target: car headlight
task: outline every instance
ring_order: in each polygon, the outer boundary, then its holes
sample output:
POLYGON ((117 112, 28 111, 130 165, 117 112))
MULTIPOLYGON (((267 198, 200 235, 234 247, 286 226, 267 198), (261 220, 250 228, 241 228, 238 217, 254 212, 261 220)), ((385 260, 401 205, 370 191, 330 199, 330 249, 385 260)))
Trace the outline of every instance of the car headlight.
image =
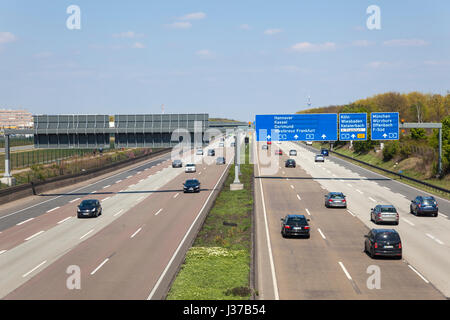
POLYGON ((96 209, 97 208, 94 208, 90 211, 94 212, 96 209))
POLYGON ((78 207, 77 212, 81 212, 80 207, 79 209, 78 207))

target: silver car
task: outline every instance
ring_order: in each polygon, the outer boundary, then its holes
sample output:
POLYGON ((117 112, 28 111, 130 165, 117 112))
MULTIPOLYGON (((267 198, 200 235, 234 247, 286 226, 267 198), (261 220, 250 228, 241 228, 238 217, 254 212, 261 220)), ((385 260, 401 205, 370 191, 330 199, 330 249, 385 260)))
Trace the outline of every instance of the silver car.
POLYGON ((330 192, 324 196, 325 198, 325 207, 329 208, 330 207, 341 207, 345 208, 347 207, 347 203, 345 195, 341 192, 330 192))
POLYGON ((384 223, 393 223, 396 225, 400 224, 399 223, 399 215, 396 209, 393 205, 377 205, 376 207, 371 209, 371 222, 372 220, 375 224, 384 223))
POLYGON ((295 150, 290 150, 289 152, 289 156, 297 156, 297 151, 295 150))
POLYGON ((196 152, 196 155, 203 155, 203 150, 202 149, 198 149, 196 152))
POLYGON ((315 156, 315 162, 324 162, 325 160, 324 156, 321 154, 319 154, 315 156))

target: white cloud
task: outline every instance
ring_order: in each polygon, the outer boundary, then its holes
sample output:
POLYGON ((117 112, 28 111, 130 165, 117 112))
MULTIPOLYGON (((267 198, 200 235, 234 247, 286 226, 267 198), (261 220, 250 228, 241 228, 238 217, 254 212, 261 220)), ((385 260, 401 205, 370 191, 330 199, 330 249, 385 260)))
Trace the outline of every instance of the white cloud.
POLYGON ((242 24, 240 27, 240 29, 245 30, 249 30, 252 28, 247 24, 242 24))
POLYGON ((184 16, 179 19, 181 20, 200 20, 206 18, 206 14, 202 12, 195 12, 197 13, 193 13, 187 14, 184 16))
POLYGON ((138 49, 142 49, 146 47, 143 43, 139 42, 135 42, 132 47, 133 48, 138 49))
POLYGON ((376 43, 366 40, 357 40, 352 42, 352 45, 358 47, 367 47, 375 44, 376 43))
POLYGON ((0 44, 6 44, 4 43, 14 42, 16 40, 16 36, 13 34, 9 32, 0 32, 0 44))
POLYGON ((417 47, 418 46, 425 46, 429 44, 429 43, 424 40, 420 39, 396 39, 392 40, 386 41, 382 44, 385 46, 395 47, 404 46, 409 46, 407 47, 413 46, 417 47))
POLYGON ((327 42, 320 44, 316 44, 308 42, 301 42, 296 44, 291 47, 291 50, 298 52, 313 52, 326 51, 333 50, 336 48, 336 44, 332 42, 327 42))
POLYGON ((192 24, 189 22, 174 22, 174 23, 167 25, 171 28, 178 29, 187 29, 192 27, 192 24))
POLYGON ((138 34, 132 31, 126 31, 128 32, 123 32, 115 34, 113 34, 113 37, 116 38, 128 38, 130 39, 143 37, 145 35, 141 34, 138 34))
POLYGON ((282 29, 268 29, 264 31, 264 34, 269 35, 274 35, 278 33, 282 32, 282 29))
POLYGON ((196 52, 196 56, 197 55, 203 58, 207 58, 212 57, 212 52, 210 50, 204 49, 202 50, 200 50, 196 52))

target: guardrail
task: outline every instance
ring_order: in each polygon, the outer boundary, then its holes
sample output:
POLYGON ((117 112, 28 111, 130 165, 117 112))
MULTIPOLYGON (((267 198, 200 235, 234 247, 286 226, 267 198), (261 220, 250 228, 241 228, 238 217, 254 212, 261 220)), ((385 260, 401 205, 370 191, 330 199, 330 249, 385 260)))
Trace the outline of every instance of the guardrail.
POLYGON ((450 190, 419 180, 393 171, 376 166, 358 159, 330 150, 331 153, 339 156, 365 165, 384 172, 409 180, 428 187, 442 192, 447 194, 450 195, 450 190))

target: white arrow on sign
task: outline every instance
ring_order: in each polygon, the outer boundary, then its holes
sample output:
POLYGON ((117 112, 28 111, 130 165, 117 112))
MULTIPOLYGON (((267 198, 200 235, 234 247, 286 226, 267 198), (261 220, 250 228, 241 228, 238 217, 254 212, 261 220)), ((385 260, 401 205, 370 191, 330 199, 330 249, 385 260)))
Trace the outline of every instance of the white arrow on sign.
POLYGON ((384 135, 383 133, 383 137, 386 138, 387 136, 386 132, 384 135))
POLYGON ((294 138, 297 139, 298 139, 298 135, 295 135, 294 138))
POLYGON ((350 136, 353 138, 355 138, 355 135, 353 134, 350 136))
POLYGON ((271 139, 271 136, 269 135, 268 134, 267 139, 271 139))
POLYGON ((323 138, 321 139, 325 139, 326 137, 326 135, 324 133, 321 137, 323 138))

